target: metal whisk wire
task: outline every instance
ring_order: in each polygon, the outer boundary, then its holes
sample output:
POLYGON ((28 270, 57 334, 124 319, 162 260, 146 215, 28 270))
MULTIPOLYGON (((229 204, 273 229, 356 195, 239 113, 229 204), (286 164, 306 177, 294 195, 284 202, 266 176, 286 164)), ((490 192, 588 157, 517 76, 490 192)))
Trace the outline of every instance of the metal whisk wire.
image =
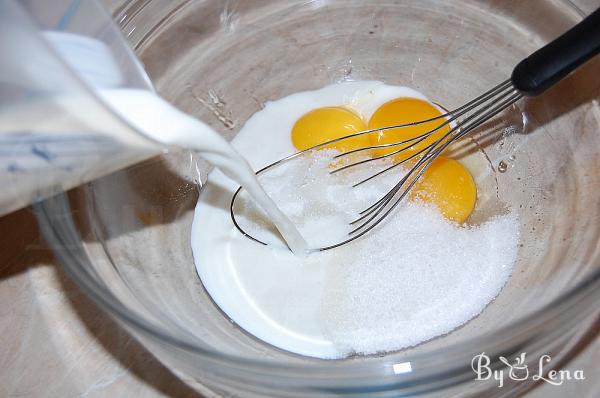
MULTIPOLYGON (((402 179, 381 198, 372 205, 360 212, 360 216, 350 223, 359 225, 349 232, 353 239, 365 234, 381 222, 405 197, 434 160, 450 145, 459 140, 490 119, 519 100, 523 96, 511 86, 510 81, 506 81, 482 96, 482 100, 477 102, 474 106, 464 106, 455 111, 447 112, 445 116, 454 116, 446 120, 456 120, 456 125, 440 138, 410 157, 402 160, 371 176, 355 184, 357 186, 386 172, 415 157, 420 156, 416 162, 402 179), (463 119, 458 119, 462 115, 468 115, 463 119), (466 111, 459 110, 462 108, 469 109, 466 111), (472 115, 466 112, 473 110, 472 115)), ((364 163, 389 156, 393 156, 409 149, 413 145, 402 148, 389 154, 363 161, 364 163)), ((444 123, 423 134, 424 138, 428 137, 446 123, 444 123)), ((344 167, 348 168, 362 163, 358 162, 344 167)), ((341 168, 333 171, 338 172, 341 168)), ((400 145, 396 143, 392 145, 400 145)))
MULTIPOLYGON (((339 159, 355 153, 381 148, 402 147, 387 154, 366 159, 342 166, 331 171, 332 174, 378 160, 392 157, 408 150, 429 137, 437 131, 446 126, 451 126, 450 130, 437 140, 413 154, 354 184, 353 187, 363 184, 415 158, 416 162, 408 171, 386 194, 372 205, 359 212, 359 217, 349 223, 353 226, 359 224, 353 230, 348 233, 348 239, 330 246, 319 248, 319 252, 341 246, 362 236, 379 224, 404 198, 416 183, 435 158, 454 142, 460 139, 470 132, 520 99, 522 95, 512 86, 511 80, 506 80, 480 96, 458 108, 433 118, 402 124, 367 130, 331 140, 299 152, 270 164, 256 173, 260 175, 270 169, 304 154, 338 142, 362 135, 395 129, 400 129, 432 122, 439 120, 440 124, 429 130, 415 137, 391 143, 375 145, 352 150, 335 155, 333 159, 339 159)), ((247 233, 238 223, 235 216, 234 207, 235 201, 239 194, 241 188, 234 193, 230 207, 230 214, 237 229, 246 236, 260 243, 264 243, 247 233)))

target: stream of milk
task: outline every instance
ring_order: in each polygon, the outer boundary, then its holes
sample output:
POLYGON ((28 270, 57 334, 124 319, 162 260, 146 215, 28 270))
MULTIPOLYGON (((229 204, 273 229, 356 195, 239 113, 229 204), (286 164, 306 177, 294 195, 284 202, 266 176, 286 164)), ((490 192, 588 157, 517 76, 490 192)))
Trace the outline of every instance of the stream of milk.
POLYGON ((150 138, 166 145, 173 145, 194 150, 203 158, 219 169, 245 189, 267 214, 293 253, 299 255, 305 254, 308 249, 307 243, 290 220, 283 214, 274 202, 266 193, 259 183, 255 174, 242 156, 219 134, 202 122, 180 111, 153 93, 144 90, 124 89, 110 89, 97 91, 101 98, 118 114, 133 127, 150 138))

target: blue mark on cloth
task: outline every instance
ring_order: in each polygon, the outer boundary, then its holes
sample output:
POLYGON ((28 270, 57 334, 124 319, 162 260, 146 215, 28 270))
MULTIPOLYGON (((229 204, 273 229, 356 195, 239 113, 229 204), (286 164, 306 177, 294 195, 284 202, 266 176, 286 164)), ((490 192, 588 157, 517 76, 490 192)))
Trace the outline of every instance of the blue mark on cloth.
POLYGON ((52 162, 55 157, 56 159, 56 155, 51 152, 47 149, 43 147, 36 144, 31 145, 31 152, 35 155, 45 160, 50 163, 52 162))
POLYGON ((0 169, 12 173, 27 173, 50 168, 56 168, 66 172, 71 172, 82 165, 117 155, 123 151, 124 145, 114 138, 101 135, 95 132, 87 132, 83 131, 58 133, 59 132, 46 133, 22 131, 5 134, 0 134, 0 169))
POLYGON ((11 173, 16 173, 25 171, 25 169, 24 169, 16 163, 10 163, 7 167, 7 171, 11 173))
POLYGON ((54 30, 62 31, 66 30, 66 29, 74 15, 75 15, 80 5, 80 0, 72 1, 59 21, 56 25, 54 30))

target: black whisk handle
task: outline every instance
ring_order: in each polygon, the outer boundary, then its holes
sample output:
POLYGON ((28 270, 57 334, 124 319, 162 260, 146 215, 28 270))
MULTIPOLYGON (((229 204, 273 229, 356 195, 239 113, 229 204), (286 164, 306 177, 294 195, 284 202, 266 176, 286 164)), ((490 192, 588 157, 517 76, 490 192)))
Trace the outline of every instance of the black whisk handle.
MULTIPOLYGON (((600 52, 600 7, 564 34, 524 59, 514 68, 511 78, 514 87, 527 96, 537 96, 545 91, 578 67, 600 52)), ((598 75, 600 79, 600 70, 598 75)))

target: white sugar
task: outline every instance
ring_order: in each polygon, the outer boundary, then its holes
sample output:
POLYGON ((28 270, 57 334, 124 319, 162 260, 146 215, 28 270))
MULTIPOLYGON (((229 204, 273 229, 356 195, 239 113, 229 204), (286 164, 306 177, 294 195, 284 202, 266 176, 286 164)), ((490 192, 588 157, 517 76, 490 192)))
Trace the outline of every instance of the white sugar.
POLYGON ((518 239, 516 218, 512 214, 495 218, 478 227, 465 228, 450 224, 436 211, 408 203, 375 235, 368 237, 372 242, 362 244, 355 261, 350 262, 341 272, 337 281, 327 292, 324 318, 331 340, 335 341, 341 351, 364 353, 395 350, 413 345, 449 332, 479 314, 498 293, 509 276, 515 259, 518 239))

